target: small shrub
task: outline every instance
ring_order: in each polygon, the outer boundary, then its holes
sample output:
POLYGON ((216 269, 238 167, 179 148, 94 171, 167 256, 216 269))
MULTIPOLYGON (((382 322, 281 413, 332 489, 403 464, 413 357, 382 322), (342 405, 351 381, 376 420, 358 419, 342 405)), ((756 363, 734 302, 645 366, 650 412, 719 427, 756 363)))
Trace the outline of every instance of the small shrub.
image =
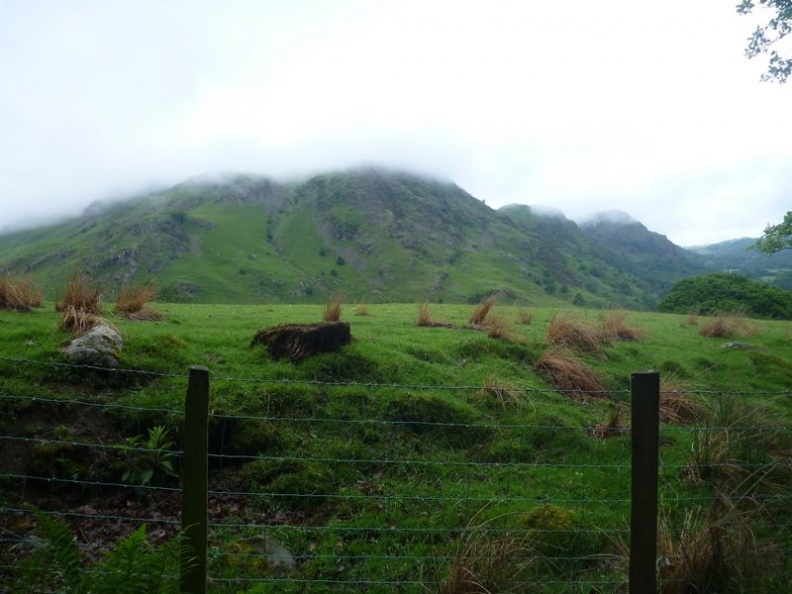
POLYGON ((563 316, 554 316, 550 322, 547 333, 548 342, 554 346, 567 348, 590 354, 600 358, 604 356, 600 342, 600 333, 595 329, 577 319, 563 316))
POLYGON ((147 485, 153 482, 159 482, 167 476, 172 477, 178 477, 173 465, 179 455, 172 450, 174 442, 169 440, 168 429, 160 425, 149 429, 148 436, 138 435, 127 439, 125 468, 121 480, 135 485, 147 485))
POLYGON ((367 305, 363 304, 359 304, 355 309, 355 316, 362 316, 360 317, 369 316, 370 314, 367 305))
POLYGON ((605 388, 603 383, 597 375, 589 366, 562 349, 554 348, 542 355, 533 367, 534 371, 547 376, 548 381, 556 390, 570 394, 583 399, 593 396, 600 397, 604 395, 605 388))

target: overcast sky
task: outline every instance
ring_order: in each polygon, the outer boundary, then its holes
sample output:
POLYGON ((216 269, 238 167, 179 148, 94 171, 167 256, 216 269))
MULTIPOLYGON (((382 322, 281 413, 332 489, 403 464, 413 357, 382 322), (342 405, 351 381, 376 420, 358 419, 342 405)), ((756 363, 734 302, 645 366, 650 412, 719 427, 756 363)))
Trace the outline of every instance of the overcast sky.
POLYGON ((760 235, 766 224, 779 222, 792 206, 792 87, 758 82, 764 64, 743 58, 744 42, 756 23, 735 13, 736 0, 601 1, 331 0, 170 1, 0 0, 0 229, 45 217, 79 213, 88 203, 179 182, 202 173, 241 171, 286 178, 370 162, 449 178, 492 207, 513 203, 553 206, 577 221, 596 211, 620 209, 682 246, 760 235))

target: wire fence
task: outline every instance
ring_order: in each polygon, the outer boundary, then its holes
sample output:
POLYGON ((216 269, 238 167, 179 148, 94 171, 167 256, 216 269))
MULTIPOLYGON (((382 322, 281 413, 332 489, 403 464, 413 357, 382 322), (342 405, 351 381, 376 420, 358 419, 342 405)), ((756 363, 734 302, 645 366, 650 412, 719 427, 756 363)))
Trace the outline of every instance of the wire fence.
MULTIPOLYGON (((571 422, 558 416, 546 401, 558 391, 522 389, 519 397, 492 394, 493 413, 482 418, 469 403, 481 396, 482 386, 433 386, 222 378, 212 378, 213 401, 207 419, 209 485, 202 502, 206 519, 205 578, 210 592, 477 592, 505 590, 552 592, 620 592, 630 588, 630 549, 634 550, 635 434, 623 409, 629 405, 630 391, 573 395, 607 402, 612 414, 595 422, 588 413, 571 422)), ((141 407, 113 396, 29 395, 8 389, 0 394, 0 486, 0 591, 13 591, 16 567, 42 545, 36 533, 36 512, 67 522, 87 562, 95 562, 132 531, 145 524, 155 545, 179 535, 190 476, 184 471, 189 447, 183 402, 189 375, 136 372, 151 381, 172 381, 173 398, 141 407)), ((792 442, 787 425, 759 418, 766 410, 755 401, 765 396, 788 397, 790 393, 725 393, 708 391, 691 396, 714 398, 716 413, 691 424, 660 424, 655 475, 660 485, 650 572, 668 592, 675 583, 717 584, 717 562, 729 567, 732 580, 790 592, 792 545, 789 508, 792 442)), ((17 358, 16 365, 51 365, 17 358)), ((86 373, 126 373, 91 367, 86 373)))

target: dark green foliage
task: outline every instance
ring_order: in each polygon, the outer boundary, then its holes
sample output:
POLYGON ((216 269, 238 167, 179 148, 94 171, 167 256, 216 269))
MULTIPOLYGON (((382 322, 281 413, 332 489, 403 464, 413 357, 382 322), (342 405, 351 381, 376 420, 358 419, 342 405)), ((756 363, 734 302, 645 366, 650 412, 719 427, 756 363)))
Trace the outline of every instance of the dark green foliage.
POLYGON ((715 315, 725 313, 739 313, 752 317, 779 319, 792 319, 792 292, 778 289, 759 281, 755 281, 738 275, 726 273, 716 273, 705 276, 689 278, 677 282, 658 306, 661 312, 684 314, 694 310, 703 315, 715 315))
POLYGON ((87 567, 76 544, 72 530, 64 523, 35 511, 39 539, 31 556, 19 563, 16 569, 14 592, 31 592, 54 591, 72 594, 138 594, 142 592, 154 594, 178 593, 178 538, 156 548, 147 542, 146 524, 142 525, 105 554, 105 559, 95 565, 87 567))
MULTIPOLYGON (((792 211, 788 211, 785 216, 782 222, 776 225, 769 225, 765 228, 763 236, 757 241, 756 248, 764 252, 772 253, 788 249, 792 249, 792 211)), ((792 14, 792 2, 787 9, 792 14)), ((787 67, 792 71, 792 59, 787 67)), ((792 28, 792 23, 788 27, 792 28)))

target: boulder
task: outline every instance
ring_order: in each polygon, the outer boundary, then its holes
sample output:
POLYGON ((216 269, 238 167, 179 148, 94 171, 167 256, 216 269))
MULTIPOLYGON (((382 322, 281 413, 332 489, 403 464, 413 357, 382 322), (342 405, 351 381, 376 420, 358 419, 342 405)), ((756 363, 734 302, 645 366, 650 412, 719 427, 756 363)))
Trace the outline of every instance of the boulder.
POLYGON ((118 367, 118 358, 123 348, 123 339, 118 331, 105 324, 99 324, 75 339, 63 349, 63 354, 74 363, 102 367, 118 367))

